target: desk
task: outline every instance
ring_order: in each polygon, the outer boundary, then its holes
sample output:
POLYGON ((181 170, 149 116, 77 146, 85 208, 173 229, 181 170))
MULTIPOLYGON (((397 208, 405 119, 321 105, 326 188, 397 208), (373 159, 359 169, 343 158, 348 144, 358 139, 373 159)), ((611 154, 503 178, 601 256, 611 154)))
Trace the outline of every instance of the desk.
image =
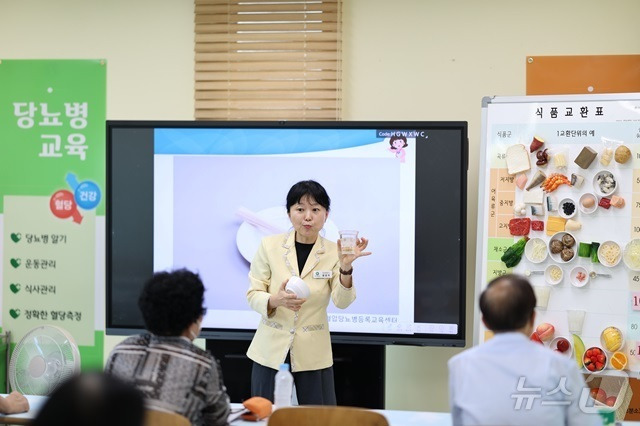
MULTIPOLYGON (((442 413, 392 410, 374 410, 385 416, 391 426, 451 426, 452 422, 450 413, 442 413)), ((263 426, 267 425, 267 421, 254 422, 239 419, 230 423, 231 426, 263 426)), ((238 403, 231 403, 232 410, 241 409, 242 405, 238 403)))
MULTIPOLYGON (((385 410, 374 410, 384 415, 392 426, 451 426, 452 424, 450 413, 423 412, 415 411, 385 410)), ((26 395, 30 405, 29 412, 20 414, 4 415, 0 414, 0 424, 29 424, 37 415, 39 411, 47 400, 47 396, 26 395)), ((246 421, 239 419, 232 422, 230 426, 267 426, 267 421, 254 422, 246 421)), ((640 426, 640 422, 625 421, 621 424, 624 426, 640 426)), ((238 409, 243 406, 239 403, 231 403, 232 409, 238 409)), ((1 396, 6 397, 6 394, 0 394, 1 396)))
POLYGON ((412 411, 388 410, 374 410, 384 415, 391 426, 411 426, 415 425, 436 426, 451 426, 452 424, 451 413, 426 412, 412 411))

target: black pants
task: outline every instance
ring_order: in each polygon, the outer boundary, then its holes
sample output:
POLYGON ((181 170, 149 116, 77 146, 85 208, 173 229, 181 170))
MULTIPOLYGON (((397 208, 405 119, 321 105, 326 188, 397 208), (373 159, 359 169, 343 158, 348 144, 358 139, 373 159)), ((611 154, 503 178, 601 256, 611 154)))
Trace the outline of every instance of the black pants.
MULTIPOLYGON (((292 373, 294 380, 297 398, 300 405, 336 405, 335 387, 334 382, 333 367, 325 368, 325 369, 292 373)), ((251 382, 252 392, 252 396, 260 396, 268 399, 274 402, 274 384, 277 371, 254 362, 253 364, 251 382)))

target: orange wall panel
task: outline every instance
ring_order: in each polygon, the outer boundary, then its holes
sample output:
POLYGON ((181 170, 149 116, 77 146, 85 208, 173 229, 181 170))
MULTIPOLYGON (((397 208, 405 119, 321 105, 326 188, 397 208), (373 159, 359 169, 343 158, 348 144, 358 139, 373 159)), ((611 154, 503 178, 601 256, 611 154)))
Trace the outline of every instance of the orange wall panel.
POLYGON ((526 61, 526 95, 614 93, 623 93, 640 92, 640 55, 601 55, 599 56, 527 56, 526 61))

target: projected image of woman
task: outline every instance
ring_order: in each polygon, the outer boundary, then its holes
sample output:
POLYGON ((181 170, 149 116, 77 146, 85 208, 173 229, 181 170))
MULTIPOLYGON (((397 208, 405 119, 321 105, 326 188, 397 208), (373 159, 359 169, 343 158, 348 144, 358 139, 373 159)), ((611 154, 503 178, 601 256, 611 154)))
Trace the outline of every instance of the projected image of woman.
POLYGON ((325 189, 315 181, 309 180, 299 182, 292 186, 287 195, 286 207, 293 229, 285 234, 268 236, 264 238, 251 264, 249 275, 250 285, 247 296, 250 306, 263 316, 246 355, 254 361, 252 373, 252 395, 274 400, 274 378, 281 363, 288 362, 291 366, 299 404, 336 405, 336 400, 332 366, 333 362, 327 313, 330 298, 337 308, 345 309, 354 301, 356 294, 352 278, 353 262, 360 257, 372 254, 365 251, 369 241, 365 238, 358 238, 354 254, 343 254, 339 242, 335 243, 324 238, 320 234, 330 210, 330 199, 325 189), (310 289, 310 296, 305 299, 285 291, 285 285, 291 276, 299 276, 310 289))

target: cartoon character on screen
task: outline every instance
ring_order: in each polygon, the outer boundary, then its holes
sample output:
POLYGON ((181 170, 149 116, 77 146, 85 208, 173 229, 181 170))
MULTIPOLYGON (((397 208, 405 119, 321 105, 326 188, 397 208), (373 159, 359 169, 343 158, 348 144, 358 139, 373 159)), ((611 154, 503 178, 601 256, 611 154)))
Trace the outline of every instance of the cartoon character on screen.
POLYGON ((402 136, 392 136, 389 141, 390 146, 389 151, 395 153, 396 158, 398 158, 401 163, 405 163, 406 151, 403 149, 408 146, 406 137, 402 136))

